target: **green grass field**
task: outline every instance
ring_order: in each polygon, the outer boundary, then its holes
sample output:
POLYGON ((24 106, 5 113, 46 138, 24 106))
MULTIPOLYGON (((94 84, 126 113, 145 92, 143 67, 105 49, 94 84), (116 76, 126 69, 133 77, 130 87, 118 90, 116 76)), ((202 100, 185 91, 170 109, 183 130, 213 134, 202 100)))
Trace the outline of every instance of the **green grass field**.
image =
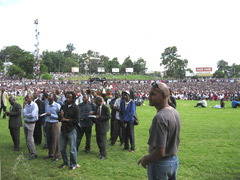
MULTIPOLYGON (((49 160, 42 159, 47 155, 48 151, 43 149, 43 145, 36 147, 38 158, 29 162, 22 154, 28 152, 24 137, 23 128, 21 128, 21 152, 16 152, 12 151, 13 147, 13 143, 8 128, 8 120, 0 119, 0 133, 1 141, 0 145, 1 171, 1 178, 4 180, 11 179, 22 180, 31 179, 44 180, 67 179, 108 180, 119 179, 124 180, 147 179, 147 173, 145 169, 137 165, 138 160, 147 153, 148 148, 147 144, 149 128, 153 117, 156 112, 155 108, 147 106, 137 107, 137 111, 140 122, 139 126, 135 126, 135 131, 136 151, 132 153, 125 151, 119 145, 119 141, 113 146, 107 145, 107 159, 100 161, 97 155, 99 151, 95 139, 95 130, 93 129, 91 148, 91 153, 87 154, 83 152, 84 149, 85 137, 83 138, 78 155, 78 163, 82 166, 74 171, 67 169, 59 169, 57 168, 63 161, 53 163, 49 160)), ((181 140, 178 154, 180 163, 178 174, 178 179, 183 180, 227 180, 240 179, 240 117, 240 109, 235 109, 231 108, 231 102, 226 102, 226 109, 214 109, 209 107, 220 103, 208 101, 208 108, 193 108, 197 101, 177 101, 177 109, 181 117, 181 140)))
MULTIPOLYGON (((151 80, 158 79, 159 81, 159 77, 154 76, 150 75, 136 75, 132 74, 124 75, 114 75, 98 74, 94 74, 96 75, 91 75, 91 78, 101 78, 105 77, 109 80, 127 80, 125 79, 130 80, 144 80, 148 79, 151 80)), ((80 75, 77 77, 72 77, 68 79, 70 80, 89 80, 89 75, 80 75)))

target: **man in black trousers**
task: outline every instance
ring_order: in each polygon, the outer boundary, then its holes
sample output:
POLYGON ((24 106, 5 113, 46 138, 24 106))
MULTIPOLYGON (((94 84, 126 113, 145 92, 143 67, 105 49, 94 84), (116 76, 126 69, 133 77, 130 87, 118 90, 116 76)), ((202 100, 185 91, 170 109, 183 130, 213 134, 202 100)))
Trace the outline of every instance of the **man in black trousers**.
POLYGON ((9 99, 10 105, 11 103, 10 111, 7 111, 5 112, 8 117, 9 115, 9 127, 10 133, 12 137, 14 144, 14 151, 20 151, 20 127, 22 126, 21 109, 22 109, 21 105, 15 102, 15 98, 11 97, 9 99))
POLYGON ((33 95, 34 102, 38 105, 39 111, 38 121, 36 121, 34 132, 34 141, 36 145, 40 145, 42 140, 42 118, 43 118, 45 117, 40 117, 40 113, 43 111, 41 110, 42 104, 41 106, 42 102, 39 98, 39 96, 37 92, 34 92, 33 95))
POLYGON ((105 159, 107 154, 106 152, 106 148, 107 132, 109 129, 109 125, 110 113, 109 109, 106 105, 102 104, 104 103, 104 101, 102 97, 97 97, 95 102, 97 106, 96 117, 95 122, 96 138, 98 146, 100 150, 100 156, 101 154, 100 160, 104 160, 105 159))

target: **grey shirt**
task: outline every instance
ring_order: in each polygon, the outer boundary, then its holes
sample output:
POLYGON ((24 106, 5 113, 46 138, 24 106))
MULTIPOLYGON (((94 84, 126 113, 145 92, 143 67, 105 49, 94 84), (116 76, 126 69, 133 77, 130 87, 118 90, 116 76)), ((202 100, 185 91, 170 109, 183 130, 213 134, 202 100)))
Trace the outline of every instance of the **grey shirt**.
POLYGON ((149 131, 150 134, 148 142, 149 146, 149 153, 153 152, 156 148, 165 148, 165 156, 167 157, 172 156, 177 154, 180 141, 180 132, 181 122, 179 114, 174 108, 163 108, 157 113, 153 119, 152 124, 149 131))

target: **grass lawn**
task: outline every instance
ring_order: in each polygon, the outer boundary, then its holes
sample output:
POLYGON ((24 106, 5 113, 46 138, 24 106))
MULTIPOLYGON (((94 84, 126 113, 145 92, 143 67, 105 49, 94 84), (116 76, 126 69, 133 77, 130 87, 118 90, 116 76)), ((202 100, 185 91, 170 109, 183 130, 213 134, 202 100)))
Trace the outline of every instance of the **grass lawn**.
MULTIPOLYGON (((8 128, 8 120, 0 119, 0 130, 1 144, 0 142, 1 177, 3 180, 12 179, 24 180, 29 179, 49 180, 56 179, 82 179, 93 180, 97 179, 104 180, 123 179, 121 180, 147 179, 147 173, 145 169, 137 165, 138 160, 147 153, 148 148, 147 144, 149 129, 152 119, 156 112, 155 108, 147 106, 137 107, 137 111, 140 122, 139 126, 135 126, 135 131, 136 151, 132 153, 125 151, 119 145, 119 141, 113 146, 108 145, 111 142, 107 142, 107 160, 100 161, 97 155, 99 151, 96 143, 94 126, 91 144, 91 151, 88 155, 83 152, 85 144, 85 137, 83 138, 78 155, 78 163, 82 166, 74 171, 67 169, 59 169, 57 168, 63 161, 53 163, 49 160, 42 159, 48 154, 48 151, 43 149, 43 145, 35 147, 38 154, 38 158, 29 162, 23 155, 28 152, 24 137, 23 128, 21 128, 21 152, 16 152, 12 151, 13 147, 13 143, 8 128)), ((181 138, 178 156, 179 156, 180 166, 178 173, 178 179, 183 180, 197 180, 201 179, 226 180, 240 179, 240 109, 231 108, 231 102, 226 102, 226 109, 214 109, 209 107, 220 103, 208 101, 208 108, 195 108, 196 101, 177 101, 177 109, 181 117, 181 138)))
MULTIPOLYGON (((149 75, 145 74, 147 75, 135 75, 131 74, 123 75, 114 75, 98 74, 93 74, 92 73, 91 78, 101 78, 106 77, 109 81, 109 79, 114 80, 143 80, 149 79, 150 80, 158 79, 159 81, 159 77, 149 75)), ((77 77, 72 77, 68 79, 70 80, 89 80, 89 75, 80 75, 77 77)))

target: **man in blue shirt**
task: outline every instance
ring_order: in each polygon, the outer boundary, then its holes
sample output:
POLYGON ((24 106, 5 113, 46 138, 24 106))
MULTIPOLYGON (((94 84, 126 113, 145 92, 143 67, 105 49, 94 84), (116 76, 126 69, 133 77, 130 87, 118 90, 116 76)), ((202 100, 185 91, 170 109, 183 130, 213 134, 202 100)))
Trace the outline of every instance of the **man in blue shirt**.
POLYGON ((131 148, 130 152, 134 152, 135 150, 135 146, 134 129, 134 116, 136 112, 136 106, 134 100, 130 99, 130 93, 129 91, 125 91, 123 94, 123 96, 124 100, 121 101, 120 106, 120 118, 122 122, 123 120, 123 124, 126 129, 125 145, 124 148, 125 150, 129 150, 129 141, 130 139, 131 148))
POLYGON ((37 104, 32 101, 32 98, 30 94, 28 94, 25 99, 23 106, 24 127, 24 131, 27 145, 29 152, 29 156, 30 154, 29 160, 33 160, 33 159, 37 158, 37 155, 35 147, 33 135, 36 121, 38 120, 38 112, 39 110, 37 104))
POLYGON ((48 149, 49 149, 48 156, 45 158, 55 158, 54 161, 58 161, 60 158, 60 148, 59 133, 58 116, 58 112, 60 112, 60 110, 61 106, 57 103, 54 100, 54 95, 52 92, 48 97, 49 104, 47 104, 45 112, 46 114, 46 120, 45 118, 46 124, 46 130, 48 149))

